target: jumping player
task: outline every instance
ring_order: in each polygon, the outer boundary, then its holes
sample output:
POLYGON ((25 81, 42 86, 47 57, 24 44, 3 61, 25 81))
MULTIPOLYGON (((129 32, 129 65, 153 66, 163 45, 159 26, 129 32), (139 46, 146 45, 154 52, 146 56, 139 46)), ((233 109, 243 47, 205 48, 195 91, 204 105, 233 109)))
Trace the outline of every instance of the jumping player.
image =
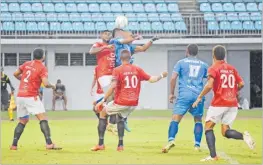
POLYGON ((17 146, 19 139, 23 132, 25 127, 29 120, 29 115, 32 114, 36 116, 40 122, 40 126, 41 130, 44 135, 46 142, 46 149, 59 150, 63 148, 58 147, 52 142, 51 137, 49 125, 45 115, 45 109, 39 97, 39 89, 42 81, 46 88, 50 88, 55 89, 55 86, 50 84, 48 80, 48 75, 46 67, 41 63, 45 58, 44 54, 44 50, 38 48, 33 51, 34 60, 25 62, 24 64, 20 66, 18 70, 13 74, 19 81, 20 79, 20 84, 18 93, 17 98, 17 115, 19 119, 19 122, 14 131, 14 136, 12 146, 9 148, 12 150, 17 150, 17 146))
POLYGON ((238 104, 237 95, 239 90, 243 88, 244 84, 242 79, 236 69, 232 66, 224 61, 226 53, 226 48, 220 45, 214 47, 212 52, 213 56, 213 65, 209 68, 208 73, 208 79, 207 83, 195 102, 192 106, 194 108, 198 106, 199 102, 201 102, 203 97, 213 88, 214 94, 212 101, 207 113, 205 127, 205 132, 207 144, 211 155, 206 158, 200 161, 213 161, 218 159, 216 152, 215 141, 215 137, 213 129, 217 123, 221 122, 221 127, 222 135, 227 138, 239 140, 243 140, 246 142, 250 149, 254 149, 255 143, 250 135, 246 130, 243 134, 231 128, 231 124, 232 125, 237 115, 238 109, 238 104))
POLYGON ((117 124, 119 140, 117 151, 122 151, 123 149, 124 125, 124 121, 135 108, 138 104, 139 97, 141 85, 141 81, 147 81, 151 83, 155 83, 163 78, 167 77, 167 72, 163 72, 160 76, 151 76, 147 74, 140 68, 134 65, 130 64, 131 55, 129 50, 123 50, 120 57, 121 59, 122 65, 114 69, 113 74, 113 79, 111 85, 109 89, 106 93, 104 98, 101 102, 96 105, 96 109, 106 102, 109 97, 114 93, 115 93, 114 101, 108 103, 100 113, 100 118, 98 127, 99 131, 99 143, 91 151, 105 150, 104 143, 104 135, 106 128, 106 118, 107 114, 110 115, 117 115, 117 124))
POLYGON ((176 134, 177 134, 180 121, 187 112, 191 113, 194 118, 195 125, 194 126, 195 145, 195 149, 199 151, 200 149, 200 145, 202 137, 203 130, 202 119, 204 107, 204 97, 197 107, 193 108, 192 109, 192 105, 202 90, 204 85, 203 82, 205 78, 206 80, 207 75, 207 71, 208 65, 202 61, 197 58, 198 50, 198 46, 195 44, 191 44, 187 46, 186 55, 187 57, 177 62, 174 68, 170 84, 170 90, 171 88, 169 99, 172 104, 175 98, 174 93, 177 78, 179 77, 179 91, 178 98, 175 104, 172 117, 172 121, 170 123, 168 134, 168 143, 162 150, 163 153, 167 153, 171 148, 175 146, 174 142, 176 134))

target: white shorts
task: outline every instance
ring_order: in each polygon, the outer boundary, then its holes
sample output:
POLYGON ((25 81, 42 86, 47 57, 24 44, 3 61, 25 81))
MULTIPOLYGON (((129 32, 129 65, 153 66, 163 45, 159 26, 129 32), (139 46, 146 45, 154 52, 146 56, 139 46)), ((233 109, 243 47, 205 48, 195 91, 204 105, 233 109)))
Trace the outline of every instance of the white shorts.
POLYGON ((106 93, 110 86, 112 79, 112 75, 106 75, 99 77, 98 80, 99 83, 104 92, 105 93, 106 93))
POLYGON ((39 97, 17 97, 17 117, 19 118, 24 117, 31 114, 33 115, 42 114, 40 113, 45 113, 45 109, 44 106, 39 97))
POLYGON ((216 107, 210 106, 208 110, 206 116, 206 120, 204 121, 211 121, 215 123, 219 123, 220 122, 225 125, 232 125, 237 115, 238 111, 238 107, 216 107))
POLYGON ((106 105, 106 111, 108 115, 120 114, 123 118, 127 118, 129 115, 129 114, 135 110, 136 106, 125 106, 119 105, 114 103, 114 101, 112 101, 106 105))

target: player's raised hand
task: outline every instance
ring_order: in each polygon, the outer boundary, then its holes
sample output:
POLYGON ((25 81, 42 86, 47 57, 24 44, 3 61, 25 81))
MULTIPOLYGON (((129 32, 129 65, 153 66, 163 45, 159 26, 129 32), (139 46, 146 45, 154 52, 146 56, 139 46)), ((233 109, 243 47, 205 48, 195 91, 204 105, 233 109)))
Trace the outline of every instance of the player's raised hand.
POLYGON ((51 88, 54 90, 56 90, 56 86, 55 85, 51 85, 51 88))
POLYGON ((175 98, 174 94, 170 94, 169 97, 170 104, 171 103, 173 103, 175 99, 175 98))
POLYGON ((166 71, 164 72, 162 72, 163 78, 167 77, 168 76, 168 72, 166 71))
POLYGON ((197 107, 199 103, 199 102, 203 99, 198 97, 196 101, 193 103, 192 107, 195 108, 197 107))

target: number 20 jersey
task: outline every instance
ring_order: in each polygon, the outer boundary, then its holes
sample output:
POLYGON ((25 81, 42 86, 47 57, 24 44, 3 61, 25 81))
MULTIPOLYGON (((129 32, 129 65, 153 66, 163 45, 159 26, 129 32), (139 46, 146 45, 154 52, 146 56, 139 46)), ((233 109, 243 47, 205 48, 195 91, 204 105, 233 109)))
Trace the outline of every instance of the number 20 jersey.
POLYGON ((218 107, 237 107, 238 105, 237 95, 238 93, 238 84, 242 82, 243 82, 242 78, 234 67, 228 64, 224 61, 220 61, 211 66, 208 71, 208 76, 214 78, 214 84, 213 86, 214 96, 212 100, 211 106, 218 107))
POLYGON ((34 61, 30 61, 26 62, 19 67, 19 69, 22 73, 20 83, 18 94, 17 96, 20 97, 34 97, 38 96, 39 90, 40 87, 42 82, 42 78, 48 77, 48 73, 46 68, 43 63, 39 60, 32 60, 34 61))

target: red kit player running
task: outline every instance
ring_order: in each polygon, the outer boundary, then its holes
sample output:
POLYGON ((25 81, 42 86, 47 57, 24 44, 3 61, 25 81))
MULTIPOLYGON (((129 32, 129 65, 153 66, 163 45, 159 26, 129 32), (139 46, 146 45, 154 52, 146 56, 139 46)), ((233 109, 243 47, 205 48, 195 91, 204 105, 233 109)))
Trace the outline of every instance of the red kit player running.
POLYGON ((222 134, 225 137, 230 139, 243 140, 246 142, 250 149, 254 149, 255 143, 250 135, 246 130, 243 134, 231 128, 231 126, 235 119, 237 115, 238 111, 238 104, 237 95, 239 90, 243 88, 244 82, 235 68, 224 61, 226 53, 226 49, 222 46, 218 45, 213 48, 213 65, 209 68, 208 73, 208 81, 202 92, 201 92, 196 101, 193 105, 193 107, 197 107, 198 104, 207 93, 213 88, 214 96, 210 106, 207 112, 205 127, 205 132, 207 144, 211 155, 206 158, 200 161, 213 161, 218 159, 216 152, 215 141, 215 137, 213 129, 217 123, 221 122, 222 134))
POLYGON ((98 107, 102 106, 113 93, 115 93, 114 100, 107 104, 104 108, 100 114, 99 127, 98 125, 99 133, 99 144, 92 149, 93 151, 104 150, 104 135, 106 128, 106 122, 107 124, 106 117, 108 115, 117 115, 117 120, 116 118, 117 126, 118 130, 119 142, 117 150, 122 152, 123 148, 124 126, 125 117, 126 119, 131 112, 135 109, 138 104, 141 85, 141 81, 147 81, 153 83, 157 82, 163 78, 167 77, 167 72, 163 72, 160 76, 151 76, 147 74, 140 68, 134 65, 130 64, 131 55, 128 50, 123 50, 121 53, 121 57, 122 65, 114 69, 113 74, 113 79, 110 86, 109 90, 105 93, 105 97, 101 102, 97 104, 95 109, 98 109, 98 107))
POLYGON ((19 119, 19 122, 14 131, 14 136, 13 143, 10 149, 13 150, 17 150, 17 144, 19 139, 23 132, 26 125, 29 120, 29 115, 31 114, 36 116, 40 122, 40 126, 41 130, 44 135, 46 142, 46 149, 60 150, 61 148, 55 146, 51 139, 50 130, 48 122, 45 116, 45 109, 39 97, 39 89, 42 82, 46 88, 50 88, 55 89, 55 86, 50 84, 48 81, 48 75, 46 67, 41 63, 45 60, 44 49, 35 49, 33 52, 34 60, 26 62, 22 65, 19 68, 13 75, 19 80, 20 80, 20 84, 18 93, 17 98, 17 115, 19 119))

